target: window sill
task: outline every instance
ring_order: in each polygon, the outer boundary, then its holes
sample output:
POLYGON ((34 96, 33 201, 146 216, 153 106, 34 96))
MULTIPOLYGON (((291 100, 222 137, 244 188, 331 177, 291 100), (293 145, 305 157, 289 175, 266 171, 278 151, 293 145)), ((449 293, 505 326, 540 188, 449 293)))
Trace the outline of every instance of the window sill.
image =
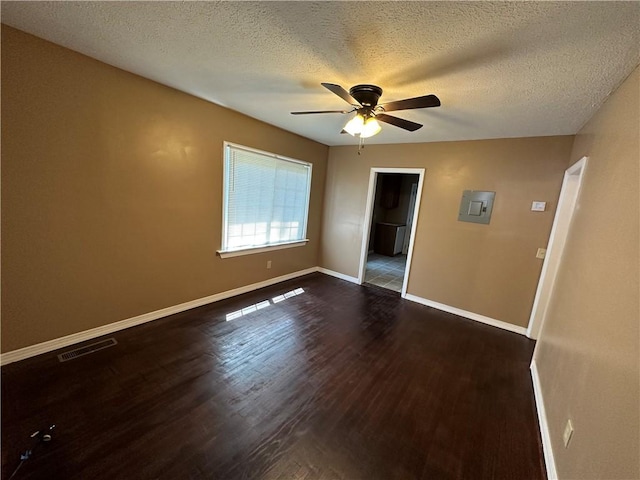
POLYGON ((309 240, 307 239, 296 241, 257 247, 251 247, 229 250, 218 250, 217 253, 221 258, 228 258, 265 252, 302 246, 306 245, 309 240))

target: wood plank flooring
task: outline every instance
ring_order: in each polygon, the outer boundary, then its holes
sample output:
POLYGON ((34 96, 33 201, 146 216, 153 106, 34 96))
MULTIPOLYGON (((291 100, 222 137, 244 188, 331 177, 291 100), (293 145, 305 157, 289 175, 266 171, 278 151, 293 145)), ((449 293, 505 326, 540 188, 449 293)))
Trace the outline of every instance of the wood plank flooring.
POLYGON ((544 470, 529 370, 533 342, 523 337, 401 299, 398 293, 372 286, 359 286, 317 273, 109 335, 118 339, 116 346, 60 364, 54 352, 2 367, 2 478, 6 480, 17 465, 20 453, 33 445, 30 433, 56 423, 53 441, 38 448, 13 479, 324 479, 364 480, 421 479, 544 479, 544 470))

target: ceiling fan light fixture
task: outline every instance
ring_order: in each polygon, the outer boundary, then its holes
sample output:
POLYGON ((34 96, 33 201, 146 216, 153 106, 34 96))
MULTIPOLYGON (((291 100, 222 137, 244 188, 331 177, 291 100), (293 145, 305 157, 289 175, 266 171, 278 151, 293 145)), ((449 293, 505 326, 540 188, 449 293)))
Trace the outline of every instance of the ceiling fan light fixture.
POLYGON ((360 114, 356 114, 356 116, 352 119, 345 125, 344 130, 348 133, 353 136, 357 135, 361 133, 365 124, 364 117, 360 114))
POLYGON ((381 131, 381 127, 377 120, 373 117, 369 117, 365 122, 360 133, 360 137, 367 138, 371 137, 375 135, 381 131))
POLYGON ((394 111, 438 107, 442 104, 436 95, 431 94, 380 104, 378 102, 382 94, 382 89, 376 85, 362 84, 353 86, 348 91, 339 85, 330 83, 322 83, 321 85, 351 105, 351 110, 296 111, 291 113, 296 115, 338 113, 348 114, 355 111, 356 115, 346 124, 341 133, 348 133, 353 136, 359 136, 361 145, 363 139, 374 136, 381 131, 380 121, 411 132, 419 129, 424 125, 387 114, 388 111, 394 111))

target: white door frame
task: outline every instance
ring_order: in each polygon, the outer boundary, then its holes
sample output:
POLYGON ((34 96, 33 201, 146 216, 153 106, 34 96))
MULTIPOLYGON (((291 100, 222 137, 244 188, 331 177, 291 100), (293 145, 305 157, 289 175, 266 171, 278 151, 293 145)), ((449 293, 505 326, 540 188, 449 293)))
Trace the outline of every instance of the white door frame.
POLYGON ((570 228, 587 162, 586 155, 566 170, 564 176, 557 208, 553 223, 538 285, 526 334, 530 338, 537 339, 545 320, 548 308, 552 295, 557 274, 570 228))
POLYGON ((379 173, 415 174, 419 175, 418 187, 414 211, 405 271, 401 295, 405 299, 409 276, 416 231, 416 227, 421 199, 425 169, 423 168, 389 168, 375 167, 370 169, 370 175, 366 207, 364 220, 358 279, 358 284, 362 284, 364 280, 365 275, 369 243, 376 189, 378 176, 379 173))

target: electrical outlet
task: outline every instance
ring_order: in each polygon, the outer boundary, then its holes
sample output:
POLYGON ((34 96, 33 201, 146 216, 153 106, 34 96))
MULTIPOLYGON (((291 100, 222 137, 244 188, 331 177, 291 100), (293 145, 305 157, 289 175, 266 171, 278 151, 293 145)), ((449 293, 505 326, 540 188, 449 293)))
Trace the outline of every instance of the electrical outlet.
POLYGON ((568 446, 572 437, 574 429, 572 423, 570 419, 568 419, 566 424, 565 427, 563 435, 563 440, 565 448, 568 448, 568 446))
POLYGON ((271 269, 272 263, 272 262, 273 261, 269 260, 268 259, 266 267, 267 269, 271 269))
POLYGON ((546 249, 544 248, 539 248, 537 249, 536 258, 540 259, 544 259, 546 255, 546 249))

